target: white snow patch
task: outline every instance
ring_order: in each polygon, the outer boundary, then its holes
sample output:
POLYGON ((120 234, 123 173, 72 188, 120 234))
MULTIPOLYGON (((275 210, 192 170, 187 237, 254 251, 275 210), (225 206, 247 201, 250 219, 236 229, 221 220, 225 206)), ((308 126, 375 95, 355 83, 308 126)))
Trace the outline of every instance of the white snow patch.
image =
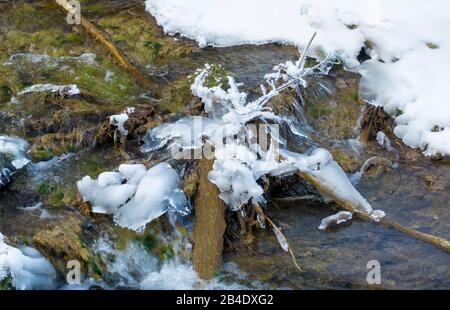
POLYGON ((343 61, 347 68, 362 74, 360 93, 363 99, 374 105, 381 106, 396 119, 395 134, 411 147, 420 147, 426 155, 450 155, 450 93, 447 88, 450 83, 450 38, 447 34, 450 24, 450 2, 445 0, 363 0, 359 1, 349 0, 334 1, 330 0, 257 0, 235 1, 211 0, 146 0, 146 8, 167 33, 178 33, 198 41, 200 45, 228 46, 242 44, 258 44, 277 42, 304 47, 313 33, 318 33, 310 55, 320 58, 322 54, 334 53, 343 61), (363 45, 372 59, 360 65, 357 57, 363 45))

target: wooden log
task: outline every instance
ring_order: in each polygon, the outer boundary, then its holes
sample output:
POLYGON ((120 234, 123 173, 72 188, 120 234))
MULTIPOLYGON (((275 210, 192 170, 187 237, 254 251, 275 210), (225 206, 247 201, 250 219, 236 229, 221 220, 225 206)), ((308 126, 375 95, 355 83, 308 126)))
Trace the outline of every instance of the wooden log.
POLYGON ((219 197, 219 191, 217 187, 207 179, 208 173, 212 170, 213 160, 201 159, 198 166, 199 175, 199 184, 194 202, 195 212, 194 235, 193 262, 194 268, 202 279, 211 279, 219 269, 221 264, 224 239, 224 235, 226 227, 225 213, 226 207, 224 203, 219 197))

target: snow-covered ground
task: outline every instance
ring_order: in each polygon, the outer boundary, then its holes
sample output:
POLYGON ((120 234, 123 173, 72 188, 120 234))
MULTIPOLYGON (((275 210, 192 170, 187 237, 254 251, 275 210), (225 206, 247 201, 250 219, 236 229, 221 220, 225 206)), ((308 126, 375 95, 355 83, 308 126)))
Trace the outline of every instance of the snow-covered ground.
POLYGON ((348 69, 360 72, 363 76, 360 89, 361 97, 375 105, 379 105, 396 118, 395 133, 409 146, 423 148, 425 155, 450 154, 450 96, 448 90, 450 83, 450 36, 446 33, 450 27, 450 2, 446 0, 358 0, 343 0, 339 1, 325 0, 256 0, 234 1, 212 0, 146 0, 146 8, 169 33, 178 33, 198 41, 200 45, 230 46, 249 43, 258 44, 277 42, 304 47, 314 32, 318 33, 310 51, 311 55, 319 58, 328 53, 335 53, 344 63, 348 69), (373 59, 360 64, 356 58, 364 45, 373 59))

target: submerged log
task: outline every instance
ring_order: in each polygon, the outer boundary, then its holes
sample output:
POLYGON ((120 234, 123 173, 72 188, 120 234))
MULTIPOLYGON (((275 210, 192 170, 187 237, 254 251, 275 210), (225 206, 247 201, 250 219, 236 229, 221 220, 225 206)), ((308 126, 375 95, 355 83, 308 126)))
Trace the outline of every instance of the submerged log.
POLYGON ((213 160, 203 159, 199 161, 198 173, 199 171, 199 184, 195 199, 195 213, 194 236, 193 261, 194 268, 202 279, 211 279, 219 269, 221 263, 224 239, 224 235, 226 227, 225 214, 226 207, 223 201, 219 197, 219 191, 217 187, 208 180, 208 173, 212 170, 213 160))
MULTIPOLYGON (((83 16, 80 17, 81 25, 84 30, 110 52, 113 57, 118 63, 121 66, 131 74, 137 81, 141 86, 153 92, 156 92, 158 85, 145 76, 141 71, 128 60, 124 53, 120 50, 109 40, 108 35, 83 16)), ((74 7, 65 0, 56 0, 54 1, 66 11, 70 13, 74 13, 74 7)))

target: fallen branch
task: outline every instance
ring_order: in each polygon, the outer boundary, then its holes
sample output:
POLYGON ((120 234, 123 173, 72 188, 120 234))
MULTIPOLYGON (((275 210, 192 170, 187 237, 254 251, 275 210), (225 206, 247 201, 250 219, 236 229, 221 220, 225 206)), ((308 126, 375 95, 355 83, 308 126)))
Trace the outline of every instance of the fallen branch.
MULTIPOLYGON (((302 171, 298 173, 298 175, 313 185, 323 194, 328 197, 344 209, 351 212, 357 217, 370 222, 377 222, 369 215, 361 211, 352 201, 345 200, 340 196, 336 194, 336 191, 331 188, 325 186, 315 177, 307 172, 302 171)), ((450 253, 450 242, 443 238, 420 232, 411 228, 406 227, 391 219, 384 218, 378 222, 386 227, 393 228, 401 232, 414 238, 425 242, 437 247, 445 252, 450 253)))
MULTIPOLYGON (((131 74, 137 81, 141 86, 155 93, 158 86, 155 82, 144 76, 140 70, 129 61, 122 51, 119 50, 109 39, 106 33, 97 27, 87 19, 82 16, 80 18, 83 29, 110 52, 113 57, 118 63, 121 66, 131 74)), ((65 0, 56 0, 54 1, 66 11, 75 14, 74 7, 65 0)))

